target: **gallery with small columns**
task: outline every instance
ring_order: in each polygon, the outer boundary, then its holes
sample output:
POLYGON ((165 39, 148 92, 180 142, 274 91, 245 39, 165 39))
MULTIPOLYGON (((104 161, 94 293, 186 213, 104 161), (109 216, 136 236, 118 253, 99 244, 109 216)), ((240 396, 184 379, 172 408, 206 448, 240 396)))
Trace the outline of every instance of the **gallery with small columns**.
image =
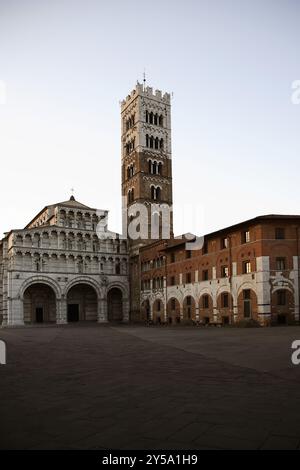
POLYGON ((0 290, 0 325, 7 326, 40 323, 54 323, 61 324, 82 321, 105 323, 110 322, 129 322, 128 254, 126 240, 122 240, 119 235, 108 230, 107 225, 108 212, 96 210, 80 203, 72 196, 69 201, 47 206, 22 230, 13 230, 6 234, 0 244, 1 283, 0 290))

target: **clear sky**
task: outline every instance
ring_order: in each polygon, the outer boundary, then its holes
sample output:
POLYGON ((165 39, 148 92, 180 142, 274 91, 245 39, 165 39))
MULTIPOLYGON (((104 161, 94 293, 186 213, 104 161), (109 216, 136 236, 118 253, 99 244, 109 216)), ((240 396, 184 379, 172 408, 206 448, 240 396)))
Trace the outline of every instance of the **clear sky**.
POLYGON ((300 213, 299 183, 300 177, 300 105, 291 104, 292 83, 300 78, 300 0, 154 0, 146 2, 133 0, 0 0, 0 96, 0 146, 1 168, 0 197, 1 210, 0 233, 13 228, 22 228, 45 205, 65 200, 70 197, 70 188, 74 186, 76 199, 90 206, 110 210, 112 219, 110 229, 119 229, 117 217, 121 210, 120 169, 120 102, 143 76, 145 67, 149 86, 174 93, 172 101, 173 177, 175 232, 194 231, 205 233, 261 214, 276 213, 300 213), (201 228, 182 218, 183 208, 193 205, 202 216, 201 228))

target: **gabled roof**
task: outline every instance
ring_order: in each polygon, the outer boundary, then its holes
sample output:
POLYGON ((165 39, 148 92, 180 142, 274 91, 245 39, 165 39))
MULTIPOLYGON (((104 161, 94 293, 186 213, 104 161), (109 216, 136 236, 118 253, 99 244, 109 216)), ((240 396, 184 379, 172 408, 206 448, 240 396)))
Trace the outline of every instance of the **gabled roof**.
POLYGON ((75 200, 74 196, 71 196, 69 200, 68 201, 60 202, 56 204, 52 205, 53 206, 64 206, 72 208, 79 208, 89 210, 97 210, 81 203, 75 200))
MULTIPOLYGON (((68 207, 68 208, 85 210, 89 210, 96 211, 96 209, 85 205, 75 200, 74 196, 72 195, 68 201, 61 202, 54 204, 48 205, 43 208, 25 227, 26 230, 34 221, 36 219, 46 210, 52 208, 59 206, 68 207)), ((48 220, 49 220, 53 217, 51 216, 50 216, 48 220)))

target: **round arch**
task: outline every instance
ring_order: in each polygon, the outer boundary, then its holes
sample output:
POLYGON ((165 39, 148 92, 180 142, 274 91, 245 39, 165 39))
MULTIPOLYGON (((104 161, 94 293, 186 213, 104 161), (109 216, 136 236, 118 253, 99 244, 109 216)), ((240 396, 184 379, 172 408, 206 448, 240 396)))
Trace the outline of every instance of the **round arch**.
POLYGON ((149 322, 151 319, 151 308, 149 298, 142 300, 140 309, 141 311, 141 320, 147 322, 149 322))
POLYGON ((180 315, 181 309, 180 303, 178 299, 176 297, 172 297, 168 300, 167 305, 167 311, 168 323, 172 324, 173 323, 180 323, 181 319, 180 315))
POLYGON ((101 293, 99 285, 93 278, 86 276, 79 276, 81 277, 77 277, 69 282, 66 286, 63 293, 66 299, 70 289, 79 284, 85 284, 90 286, 94 288, 97 294, 98 300, 101 296, 101 293))
POLYGON ((185 322, 196 321, 196 303, 194 298, 191 294, 187 294, 189 295, 186 295, 183 301, 183 319, 185 322))
POLYGON ((271 322, 274 324, 280 324, 282 325, 290 323, 294 320, 295 308, 294 291, 287 286, 276 286, 273 290, 271 296, 271 322))
POLYGON ((252 319, 258 321, 258 315, 257 296, 255 291, 253 288, 252 284, 248 283, 243 283, 240 287, 238 291, 237 304, 237 317, 238 321, 244 320, 248 320, 252 319))
POLYGON ((163 322, 164 322, 164 303, 161 298, 156 298, 153 303, 152 308, 152 314, 153 320, 154 322, 159 324, 163 322))
POLYGON ((129 295, 128 294, 128 288, 123 283, 119 282, 116 281, 116 282, 109 283, 108 287, 107 285, 107 296, 109 292, 109 291, 114 288, 117 288, 121 290, 123 298, 123 300, 128 300, 129 295))
POLYGON ((61 299, 61 290, 59 284, 54 280, 46 276, 34 276, 24 281, 20 288, 19 295, 21 300, 25 299, 24 298, 24 294, 28 287, 32 286, 31 285, 39 283, 40 284, 44 284, 52 288, 55 293, 56 299, 59 300, 61 299))
POLYGON ((201 291, 199 299, 199 315, 200 323, 207 325, 212 322, 213 322, 214 318, 213 317, 213 299, 211 293, 208 289, 204 289, 206 290, 201 291))
POLYGON ((123 293, 119 286, 113 286, 108 289, 107 296, 108 321, 111 322, 122 322, 123 320, 123 302, 124 300, 123 293))
POLYGON ((97 321, 98 303, 99 297, 98 286, 95 286, 94 283, 88 282, 87 283, 85 279, 80 282, 77 278, 76 282, 70 283, 67 290, 66 294, 67 312, 67 322, 90 321, 97 321))
POLYGON ((230 324, 234 322, 233 301, 233 297, 230 291, 229 290, 224 288, 225 289, 220 289, 217 295, 217 311, 218 321, 223 324, 230 324))
POLYGON ((23 293, 23 319, 25 324, 30 323, 55 323, 57 319, 57 300, 55 290, 48 284, 41 282, 35 282, 29 284, 23 293))

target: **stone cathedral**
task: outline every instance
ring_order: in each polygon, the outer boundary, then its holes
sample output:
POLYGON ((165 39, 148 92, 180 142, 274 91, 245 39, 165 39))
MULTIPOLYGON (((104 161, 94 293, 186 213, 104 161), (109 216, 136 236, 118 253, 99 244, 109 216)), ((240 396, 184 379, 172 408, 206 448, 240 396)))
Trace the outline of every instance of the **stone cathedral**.
POLYGON ((191 244, 184 235, 177 237, 173 236, 172 191, 171 104, 170 95, 138 83, 121 104, 121 147, 123 235, 108 230, 108 211, 95 209, 79 202, 72 195, 69 200, 46 206, 23 229, 8 231, 0 242, 0 325, 7 326, 41 323, 63 324, 82 321, 103 323, 112 322, 140 322, 177 324, 182 323, 207 326, 255 322, 263 326, 287 323, 299 323, 300 288, 300 215, 263 215, 202 236, 201 245, 189 248, 191 244))
MULTIPOLYGON (((137 268, 139 248, 144 245, 145 241, 135 242, 108 230, 108 211, 100 211, 78 202, 72 195, 69 200, 46 206, 22 229, 8 231, 0 243, 0 325, 7 326, 41 323, 52 323, 63 324, 80 321, 101 322, 128 322, 130 318, 138 320, 140 275, 137 268)), ((154 94, 150 87, 137 83, 136 87, 121 105, 122 137, 122 192, 128 212, 134 203, 141 202, 148 208, 151 200, 172 203, 170 95, 157 90, 154 94)))

